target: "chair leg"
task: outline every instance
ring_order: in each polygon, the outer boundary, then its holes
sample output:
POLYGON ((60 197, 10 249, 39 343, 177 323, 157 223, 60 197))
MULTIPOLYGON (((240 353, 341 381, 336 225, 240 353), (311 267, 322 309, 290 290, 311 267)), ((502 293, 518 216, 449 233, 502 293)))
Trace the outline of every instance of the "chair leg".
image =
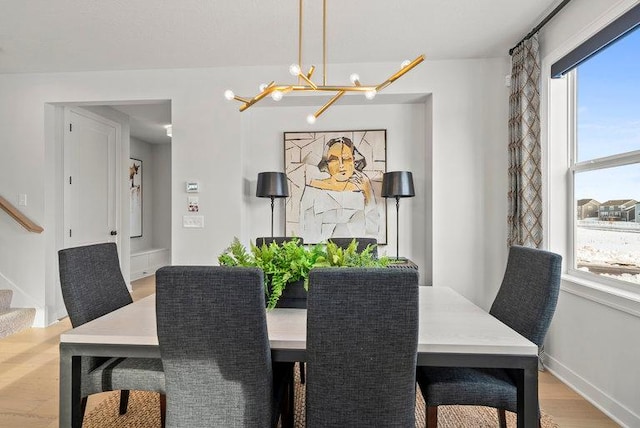
POLYGON ((161 428, 165 428, 166 424, 166 395, 161 393, 159 398, 160 400, 161 424, 161 428))
POLYGON ((426 423, 426 428, 437 428, 437 424, 438 420, 437 418, 438 410, 437 406, 428 406, 427 408, 426 423))
POLYGON ((506 419, 505 409, 497 409, 499 425, 500 428, 507 428, 506 419))
POLYGON ((81 427, 83 422, 87 404, 87 396, 86 396, 81 399, 80 422, 79 420, 73 425, 81 427))
POLYGON ((126 414, 128 406, 129 396, 129 390, 121 390, 120 397, 119 412, 120 416, 126 414))
MULTIPOLYGON (((498 414, 498 416, 499 428, 507 428, 506 418, 506 414, 504 409, 496 409, 498 414)), ((538 422, 538 428, 542 427, 541 423, 541 419, 539 417, 538 422)))
POLYGON ((300 382, 303 386, 305 383, 305 363, 303 362, 299 362, 300 381, 300 382))
POLYGON ((280 411, 280 419, 282 428, 293 428, 294 424, 294 393, 295 389, 293 373, 292 371, 290 380, 285 389, 285 395, 282 399, 280 411))

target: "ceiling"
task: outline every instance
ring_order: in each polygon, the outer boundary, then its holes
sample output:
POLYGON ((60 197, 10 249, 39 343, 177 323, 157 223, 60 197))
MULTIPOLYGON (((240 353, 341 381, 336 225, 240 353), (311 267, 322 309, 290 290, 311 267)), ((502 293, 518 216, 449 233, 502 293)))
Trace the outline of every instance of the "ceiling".
MULTIPOLYGON (((0 0, 0 73, 84 71, 231 66, 250 65, 288 65, 298 60, 298 0, 250 0, 234 1, 212 0, 92 0, 0 0)), ((427 59, 452 59, 501 57, 562 0, 519 0, 515 8, 513 0, 327 0, 327 63, 401 62, 424 53, 427 59)), ((131 135, 149 143, 169 143, 164 126, 171 123, 171 104, 167 102, 110 106, 130 116, 131 135)), ((322 64, 322 0, 307 0, 304 5, 303 64, 322 64)))
MULTIPOLYGON (((287 65, 297 61, 298 2, 294 0, 252 0, 234 1, 212 0, 92 0, 0 0, 0 73, 143 69, 254 65, 287 65)), ((561 0, 356 0, 342 1, 328 1, 327 27, 328 63, 397 62, 424 54, 427 59, 450 59, 500 57, 507 56, 507 51, 537 24, 561 0)), ((304 64, 321 64, 322 1, 308 0, 304 6, 304 64)))
POLYGON ((166 130, 165 125, 171 124, 171 101, 154 102, 119 105, 110 105, 108 106, 128 115, 130 118, 130 135, 133 137, 148 143, 157 144, 165 144, 171 142, 171 138, 166 135, 166 130))

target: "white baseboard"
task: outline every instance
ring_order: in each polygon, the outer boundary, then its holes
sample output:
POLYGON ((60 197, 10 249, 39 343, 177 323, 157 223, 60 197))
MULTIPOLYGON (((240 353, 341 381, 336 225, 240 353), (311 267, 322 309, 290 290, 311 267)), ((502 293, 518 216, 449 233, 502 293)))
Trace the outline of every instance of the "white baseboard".
POLYGON ((47 327, 47 323, 45 322, 46 316, 46 311, 42 308, 36 308, 36 312, 34 320, 32 327, 37 328, 42 328, 47 327))
POLYGON ((155 274, 156 271, 162 267, 164 266, 159 265, 157 266, 148 268, 143 271, 137 272, 132 272, 130 275, 130 281, 132 282, 136 280, 150 276, 155 274))
POLYGON ((170 249, 158 248, 160 249, 150 249, 131 254, 131 261, 130 266, 131 270, 130 275, 130 281, 134 281, 138 279, 153 275, 160 268, 166 265, 170 264, 170 249))
POLYGON ((9 289, 14 292, 11 307, 36 307, 36 313, 32 327, 40 327, 38 328, 46 327, 46 313, 45 309, 36 304, 37 300, 0 272, 0 289, 3 288, 9 289), (16 305, 15 301, 18 296, 22 297, 22 301, 29 302, 25 304, 18 301, 17 306, 16 305))
POLYGON ((559 361, 548 354, 545 354, 545 368, 560 380, 600 410, 617 423, 624 427, 640 427, 640 416, 636 414, 630 409, 618 402, 612 397, 573 371, 559 361))

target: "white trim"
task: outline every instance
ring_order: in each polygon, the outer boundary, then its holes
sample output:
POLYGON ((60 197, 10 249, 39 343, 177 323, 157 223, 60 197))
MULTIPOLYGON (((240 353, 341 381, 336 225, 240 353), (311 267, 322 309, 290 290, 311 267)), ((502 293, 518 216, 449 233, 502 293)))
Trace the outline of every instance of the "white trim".
POLYGON ((587 380, 547 353, 545 356, 545 368, 563 383, 568 386, 621 426, 640 426, 640 416, 622 404, 587 380))
MULTIPOLYGON (((616 285, 605 284, 602 280, 607 278, 597 277, 598 281, 589 280, 575 275, 568 274, 562 276, 561 290, 580 297, 631 315, 640 318, 640 292, 637 290, 634 292, 626 290, 616 285)), ((597 276, 593 274, 589 276, 597 276)))
POLYGON ((613 167, 640 163, 640 150, 636 150, 630 152, 622 153, 600 158, 577 162, 570 168, 575 172, 580 172, 598 170, 613 167))
POLYGON ((20 287, 0 272, 0 279, 4 280, 11 288, 13 291, 17 291, 35 306, 37 307, 40 306, 36 303, 39 301, 26 292, 20 287))

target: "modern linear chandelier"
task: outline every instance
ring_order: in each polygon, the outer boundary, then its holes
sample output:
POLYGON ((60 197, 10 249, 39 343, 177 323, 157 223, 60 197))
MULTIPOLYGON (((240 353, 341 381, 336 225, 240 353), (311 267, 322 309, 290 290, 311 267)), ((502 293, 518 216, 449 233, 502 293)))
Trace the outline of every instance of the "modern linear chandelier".
POLYGON ((234 94, 232 90, 226 90, 224 95, 227 100, 236 100, 242 103, 238 111, 242 112, 269 95, 276 101, 280 101, 284 95, 292 91, 321 92, 336 93, 331 99, 313 114, 307 115, 307 122, 311 124, 315 123, 316 119, 347 92, 358 92, 363 93, 367 99, 372 100, 378 93, 419 64, 424 60, 424 54, 411 61, 407 60, 402 63, 399 70, 383 82, 377 85, 361 85, 359 75, 354 73, 350 75, 351 85, 344 86, 336 85, 327 85, 326 60, 327 53, 326 38, 326 22, 327 0, 323 0, 323 76, 321 85, 313 82, 312 77, 316 67, 311 65, 306 75, 302 70, 302 45, 303 23, 303 0, 299 0, 299 42, 298 63, 290 66, 289 71, 292 76, 298 77, 298 84, 278 84, 273 81, 268 84, 261 84, 257 95, 252 98, 241 97, 234 94))

